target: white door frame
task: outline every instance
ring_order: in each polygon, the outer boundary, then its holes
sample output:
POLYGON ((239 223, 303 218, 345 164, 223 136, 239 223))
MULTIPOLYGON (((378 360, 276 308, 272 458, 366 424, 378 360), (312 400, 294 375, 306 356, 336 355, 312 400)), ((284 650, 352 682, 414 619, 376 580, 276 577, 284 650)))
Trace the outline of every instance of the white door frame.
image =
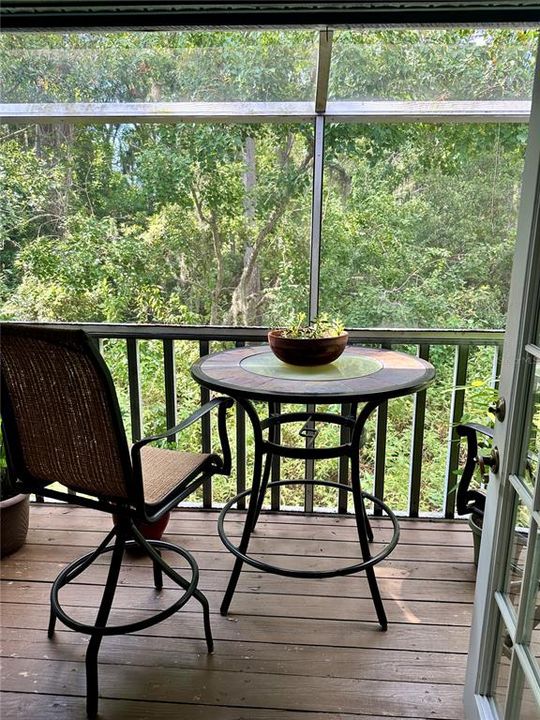
POLYGON ((464 696, 465 716, 468 720, 494 720, 498 715, 493 701, 487 695, 493 667, 496 660, 498 606, 493 592, 500 587, 504 577, 507 543, 511 533, 512 514, 509 499, 511 492, 510 475, 519 473, 529 384, 532 366, 524 351, 525 344, 531 341, 537 318, 540 295, 540 42, 536 61, 528 141, 523 175, 516 245, 513 263, 506 331, 504 345, 499 393, 506 402, 506 416, 502 422, 496 423, 494 443, 499 449, 501 461, 498 474, 490 473, 477 578, 464 696))

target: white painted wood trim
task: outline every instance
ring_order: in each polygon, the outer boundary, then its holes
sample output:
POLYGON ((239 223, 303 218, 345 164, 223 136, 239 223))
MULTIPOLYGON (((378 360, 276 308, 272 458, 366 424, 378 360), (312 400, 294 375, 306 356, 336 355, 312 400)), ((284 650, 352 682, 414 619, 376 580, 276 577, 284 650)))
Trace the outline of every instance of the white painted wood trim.
POLYGON ((536 323, 540 267, 537 261, 540 254, 540 44, 537 59, 527 148, 523 178, 516 247, 514 255, 507 325, 501 372, 500 395, 506 399, 508 411, 505 420, 496 424, 494 442, 500 451, 501 465, 498 475, 490 474, 477 579, 464 697, 465 717, 469 720, 495 720, 498 714, 491 699, 487 697, 496 644, 499 612, 494 593, 500 586, 505 570, 507 540, 511 531, 513 489, 508 477, 519 472, 523 430, 523 415, 529 390, 530 368, 524 361, 525 347, 531 340, 536 323))
MULTIPOLYGON (((65 122, 229 122, 233 123, 268 122, 299 122, 312 121, 316 115, 314 102, 220 102, 90 103, 22 103, 0 104, 0 114, 4 122, 15 123, 33 122, 38 123, 65 122)), ((498 101, 433 101, 427 102, 405 101, 331 101, 327 103, 325 115, 328 121, 357 123, 378 122, 422 122, 445 123, 528 122, 531 105, 530 101, 502 100, 498 101)))

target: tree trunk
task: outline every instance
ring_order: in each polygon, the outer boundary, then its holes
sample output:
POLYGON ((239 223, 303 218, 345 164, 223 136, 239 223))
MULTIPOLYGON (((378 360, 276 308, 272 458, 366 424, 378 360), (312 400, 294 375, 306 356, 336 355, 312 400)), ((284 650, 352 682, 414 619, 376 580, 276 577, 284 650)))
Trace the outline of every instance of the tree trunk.
MULTIPOLYGON (((296 191, 296 182, 289 185, 287 190, 276 203, 276 205, 265 223, 255 236, 252 242, 247 245, 244 253, 242 273, 232 295, 231 306, 227 316, 227 323, 245 325, 260 324, 262 315, 261 308, 264 297, 262 293, 258 260, 261 251, 284 214, 291 199, 296 191)), ((291 162, 290 154, 294 143, 294 137, 289 135, 285 146, 278 151, 278 158, 282 169, 291 162)), ((313 153, 310 148, 297 169, 298 178, 309 168, 313 153)), ((249 167, 244 176, 246 179, 249 172, 249 167)), ((251 208, 247 199, 245 206, 251 208)), ((248 155, 246 151, 246 163, 248 155)))

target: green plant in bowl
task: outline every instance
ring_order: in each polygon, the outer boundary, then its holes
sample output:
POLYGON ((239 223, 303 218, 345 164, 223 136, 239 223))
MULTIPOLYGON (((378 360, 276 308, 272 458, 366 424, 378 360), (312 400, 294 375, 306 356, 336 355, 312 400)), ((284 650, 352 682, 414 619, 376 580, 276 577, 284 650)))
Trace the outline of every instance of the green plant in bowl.
POLYGON ((281 336, 287 338, 312 339, 317 339, 338 337, 344 333, 345 329, 343 323, 338 319, 332 318, 326 313, 317 316, 313 323, 305 324, 306 317, 305 313, 298 313, 290 324, 281 329, 281 336))
POLYGON ((278 359, 289 364, 303 366, 315 366, 327 364, 334 361, 343 353, 348 341, 348 334, 345 330, 341 321, 330 317, 325 313, 321 314, 310 324, 305 324, 306 317, 304 313, 299 313, 286 327, 272 330, 268 334, 268 338, 271 349, 278 359))

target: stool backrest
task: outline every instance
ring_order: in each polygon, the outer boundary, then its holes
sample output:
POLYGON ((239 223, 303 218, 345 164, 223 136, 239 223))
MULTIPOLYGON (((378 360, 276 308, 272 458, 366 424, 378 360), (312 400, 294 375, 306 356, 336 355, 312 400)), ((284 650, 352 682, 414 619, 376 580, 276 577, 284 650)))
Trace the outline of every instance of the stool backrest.
POLYGON ((34 484, 48 485, 58 483, 80 492, 99 497, 124 499, 129 497, 133 478, 129 451, 114 386, 109 372, 92 340, 80 329, 51 329, 28 325, 2 324, 0 328, 0 352, 2 423, 10 467, 16 478, 34 484))

